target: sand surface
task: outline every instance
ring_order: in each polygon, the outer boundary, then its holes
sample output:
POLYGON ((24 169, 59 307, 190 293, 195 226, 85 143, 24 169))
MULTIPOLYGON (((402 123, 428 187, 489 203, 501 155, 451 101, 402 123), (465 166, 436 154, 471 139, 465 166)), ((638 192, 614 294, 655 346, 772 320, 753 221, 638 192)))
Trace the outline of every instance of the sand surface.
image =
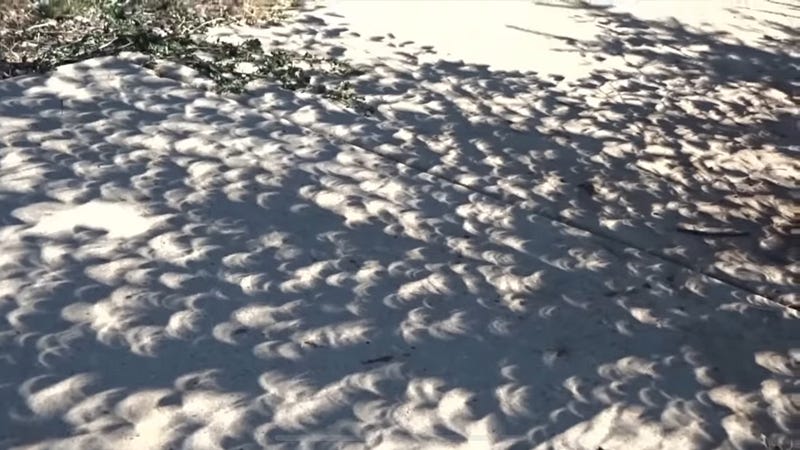
POLYGON ((355 86, 378 111, 369 118, 313 95, 262 85, 245 95, 225 98, 144 68, 134 54, 65 66, 51 74, 0 81, 0 443, 2 449, 214 449, 301 448, 614 450, 631 449, 763 449, 765 443, 800 443, 800 338, 796 212, 798 183, 797 24, 800 9, 789 3, 751 1, 704 7, 704 16, 645 2, 624 2, 611 9, 566 8, 522 2, 378 2, 346 1, 312 5, 282 26, 266 30, 218 29, 227 40, 257 35, 267 44, 345 57, 366 69, 355 86))
POLYGON ((464 3, 399 1, 372 2, 346 1, 318 4, 286 25, 265 30, 217 30, 216 36, 225 39, 258 36, 268 45, 332 56, 343 56, 368 68, 357 87, 380 111, 376 120, 360 121, 312 104, 292 102, 285 108, 270 105, 272 113, 292 116, 320 133, 335 134, 361 146, 510 202, 529 202, 542 213, 673 260, 790 306, 800 307, 797 285, 800 274, 800 107, 800 38, 800 13, 793 5, 772 1, 725 2, 621 1, 613 8, 564 8, 556 0, 464 3))

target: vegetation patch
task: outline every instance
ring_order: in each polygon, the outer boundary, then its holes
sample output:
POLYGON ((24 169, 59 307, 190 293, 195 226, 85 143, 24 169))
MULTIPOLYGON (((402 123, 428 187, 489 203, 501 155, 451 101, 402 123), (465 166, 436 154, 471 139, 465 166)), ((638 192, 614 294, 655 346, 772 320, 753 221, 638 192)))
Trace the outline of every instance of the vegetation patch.
POLYGON ((195 4, 187 0, 39 0, 32 2, 21 0, 10 0, 0 18, 0 79, 26 74, 47 72, 59 66, 97 57, 116 55, 123 51, 141 53, 151 57, 148 67, 153 67, 160 59, 188 66, 213 83, 216 91, 239 93, 250 83, 257 80, 275 81, 287 89, 314 92, 364 112, 369 112, 361 97, 356 96, 349 79, 361 73, 345 62, 278 49, 266 49, 254 38, 236 46, 219 40, 211 41, 205 35, 209 27, 243 22, 266 25, 281 19, 288 7, 295 6, 292 1, 259 0, 207 1, 195 4))

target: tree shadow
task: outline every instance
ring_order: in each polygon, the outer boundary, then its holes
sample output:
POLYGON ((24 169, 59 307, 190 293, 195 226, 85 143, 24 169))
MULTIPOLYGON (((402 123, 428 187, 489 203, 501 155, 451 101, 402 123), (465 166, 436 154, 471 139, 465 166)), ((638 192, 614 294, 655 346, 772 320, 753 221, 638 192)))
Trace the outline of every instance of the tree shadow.
MULTIPOLYGON (((630 119, 644 127, 651 103, 626 101, 602 106, 620 117, 585 112, 587 99, 546 79, 442 61, 422 64, 414 74, 379 66, 384 84, 365 76, 359 88, 415 93, 424 109, 382 109, 379 119, 361 117, 318 99, 263 86, 257 96, 221 97, 191 89, 120 59, 101 59, 62 68, 54 74, 0 82, 0 203, 4 208, 0 246, 0 446, 14 448, 311 448, 315 446, 405 448, 458 445, 464 448, 761 448, 759 433, 796 436, 800 415, 796 403, 798 329, 792 311, 641 250, 675 236, 653 232, 694 213, 721 193, 697 187, 694 160, 678 152, 672 157, 633 148, 606 155, 608 142, 628 142, 630 119), (687 203, 663 220, 639 208, 674 201, 678 183, 628 167, 633 159, 685 161, 687 203), (544 115, 520 114, 517 104, 500 114, 487 98, 519 98, 544 115), (638 229, 649 245, 630 246, 618 234, 638 229), (577 130, 584 119, 598 129, 599 136, 577 130), (613 229, 601 219, 629 222, 613 229)), ((719 243, 697 243, 689 234, 673 245, 690 250, 719 243)), ((765 221, 773 211, 758 205, 754 221, 765 221)), ((703 124, 679 122, 693 130, 704 130, 703 124)), ((723 138, 735 133, 720 122, 723 138)), ((770 196, 782 192, 764 183, 770 196)))
MULTIPOLYGON (((797 212, 796 208, 798 135, 796 98, 800 60, 791 50, 797 31, 773 22, 758 25, 770 30, 755 48, 721 32, 703 32, 674 21, 648 21, 606 9, 589 9, 582 13, 600 27, 598 38, 586 41, 550 36, 592 61, 615 63, 597 65, 586 78, 567 80, 426 57, 431 51, 416 51, 408 45, 368 71, 358 84, 359 92, 367 96, 380 111, 373 121, 315 105, 312 98, 284 99, 269 93, 270 108, 301 120, 298 108, 309 118, 304 125, 469 187, 511 201, 533 203, 540 213, 618 240, 763 295, 791 307, 797 307, 797 212)), ((318 24, 308 29, 300 22, 262 34, 268 43, 324 53, 329 48, 343 54, 342 42, 316 39, 326 27, 318 24)), ((262 99, 257 94, 250 104, 256 107, 262 99)), ((342 28, 341 21, 327 26, 342 28)), ((314 19, 324 21, 324 13, 314 19)))

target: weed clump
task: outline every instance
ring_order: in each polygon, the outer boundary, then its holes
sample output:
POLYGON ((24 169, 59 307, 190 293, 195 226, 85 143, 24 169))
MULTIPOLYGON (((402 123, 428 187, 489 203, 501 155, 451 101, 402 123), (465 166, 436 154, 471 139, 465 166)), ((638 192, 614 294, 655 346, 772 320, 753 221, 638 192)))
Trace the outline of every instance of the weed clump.
POLYGON ((367 111, 361 98, 356 95, 348 79, 361 73, 345 62, 279 49, 265 49, 259 40, 252 39, 236 45, 219 40, 210 41, 206 34, 209 27, 240 22, 267 24, 280 19, 283 10, 270 3, 272 9, 253 10, 251 0, 228 3, 193 5, 185 0, 38 0, 30 3, 20 0, 0 0, 8 3, 3 9, 3 19, 0 23, 0 79, 26 74, 47 72, 59 66, 97 57, 117 55, 122 52, 135 52, 149 56, 147 66, 152 68, 160 61, 168 61, 191 67, 202 77, 211 81, 216 91, 238 93, 255 80, 273 81, 288 89, 314 92, 349 106, 367 111), (315 83, 315 79, 325 79, 327 84, 315 83), (245 3, 250 4, 250 9, 243 9, 245 3))

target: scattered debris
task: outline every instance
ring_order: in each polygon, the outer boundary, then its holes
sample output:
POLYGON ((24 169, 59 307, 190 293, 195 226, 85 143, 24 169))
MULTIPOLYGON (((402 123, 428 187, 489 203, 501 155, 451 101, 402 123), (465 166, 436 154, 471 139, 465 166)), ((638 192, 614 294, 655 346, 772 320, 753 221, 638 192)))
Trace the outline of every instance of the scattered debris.
POLYGON ((362 361, 362 364, 366 365, 368 364, 381 363, 388 362, 394 359, 394 356, 390 355, 386 355, 386 356, 379 357, 362 361))
POLYGON ((151 58, 145 67, 154 68, 162 60, 189 67, 208 80, 217 92, 243 92, 249 83, 259 80, 273 81, 290 90, 314 92, 364 113, 372 111, 355 92, 349 79, 363 73, 343 61, 279 49, 265 49, 258 39, 249 39, 237 45, 219 40, 209 41, 204 34, 211 26, 235 22, 239 19, 229 11, 210 8, 190 8, 188 3, 175 0, 87 0, 72 9, 61 8, 62 1, 51 0, 44 3, 46 7, 25 9, 22 3, 14 7, 21 12, 14 21, 0 19, 0 80, 21 75, 47 72, 59 66, 98 57, 115 55, 125 52, 141 53, 151 58), (326 87, 320 91, 311 78, 324 80, 326 87))

